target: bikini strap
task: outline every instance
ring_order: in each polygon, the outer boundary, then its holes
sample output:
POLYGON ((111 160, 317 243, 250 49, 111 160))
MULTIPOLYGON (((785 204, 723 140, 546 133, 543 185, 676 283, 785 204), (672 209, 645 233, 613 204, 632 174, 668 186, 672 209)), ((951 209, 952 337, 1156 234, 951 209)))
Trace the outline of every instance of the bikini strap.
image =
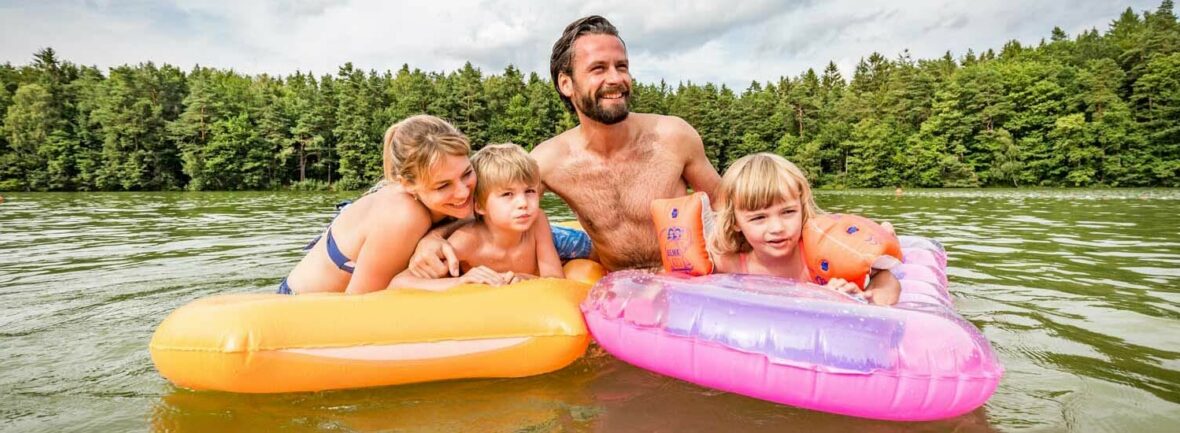
POLYGON ((327 243, 326 247, 329 257, 332 261, 340 269, 353 274, 355 268, 351 263, 350 265, 351 260, 341 252, 332 234, 330 226, 327 230, 327 243))

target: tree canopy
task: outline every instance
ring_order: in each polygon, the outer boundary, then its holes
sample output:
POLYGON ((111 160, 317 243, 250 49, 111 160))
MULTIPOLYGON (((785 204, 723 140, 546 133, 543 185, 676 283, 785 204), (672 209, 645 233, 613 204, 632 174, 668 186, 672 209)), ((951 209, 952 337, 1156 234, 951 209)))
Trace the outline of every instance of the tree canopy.
MULTIPOLYGON (((1163 0, 1156 10, 1137 13, 1128 8, 1102 32, 1092 29, 1071 37, 1058 27, 1034 47, 1012 40, 999 49, 915 60, 906 50, 892 59, 876 52, 863 57, 847 80, 834 63, 771 82, 754 82, 740 92, 714 83, 633 83, 632 110, 679 116, 698 129, 712 163, 720 170, 742 155, 768 150, 796 162, 818 187, 1103 186, 1180 186, 1180 29, 1171 0, 1163 0)), ((546 78, 511 67, 489 75, 469 63, 452 72, 425 72, 404 64, 398 71, 366 71, 346 63, 334 74, 251 75, 197 66, 187 72, 170 65, 125 65, 104 70, 63 61, 51 47, 38 51, 27 66, 0 65, 0 190, 28 191, 325 188, 356 189, 381 177, 381 134, 392 122, 420 112, 447 118, 471 138, 474 146, 512 141, 528 148, 576 124, 546 78)))

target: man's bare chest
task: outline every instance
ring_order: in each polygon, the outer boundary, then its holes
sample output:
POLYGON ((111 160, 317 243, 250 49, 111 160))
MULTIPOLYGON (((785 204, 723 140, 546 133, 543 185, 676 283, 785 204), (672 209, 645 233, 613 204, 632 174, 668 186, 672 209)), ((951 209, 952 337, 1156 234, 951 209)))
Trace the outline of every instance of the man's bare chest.
POLYGON ((567 164, 553 182, 547 182, 554 191, 575 205, 585 202, 609 202, 615 204, 641 204, 645 207, 652 198, 662 197, 670 191, 683 187, 682 174, 683 167, 674 160, 663 158, 649 158, 630 161, 583 163, 567 164))

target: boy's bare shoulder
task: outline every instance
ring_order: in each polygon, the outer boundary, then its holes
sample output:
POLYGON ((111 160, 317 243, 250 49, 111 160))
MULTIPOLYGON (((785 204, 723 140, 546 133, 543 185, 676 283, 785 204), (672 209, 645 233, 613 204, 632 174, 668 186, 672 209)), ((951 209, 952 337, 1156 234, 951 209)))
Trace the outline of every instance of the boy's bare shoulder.
POLYGON ((461 259, 475 252, 482 243, 481 241, 482 235, 480 221, 472 221, 463 225, 454 231, 447 239, 461 259))

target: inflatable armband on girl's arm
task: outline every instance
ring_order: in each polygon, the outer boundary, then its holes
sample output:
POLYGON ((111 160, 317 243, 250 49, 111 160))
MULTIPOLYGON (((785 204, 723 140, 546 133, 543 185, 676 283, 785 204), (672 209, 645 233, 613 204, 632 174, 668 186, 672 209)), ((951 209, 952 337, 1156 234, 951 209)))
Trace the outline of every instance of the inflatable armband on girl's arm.
POLYGON ((809 220, 802 233, 804 259, 815 283, 823 285, 833 278, 840 278, 853 283, 864 290, 868 275, 872 269, 889 269, 901 262, 901 247, 897 237, 876 223, 864 217, 846 214, 822 214, 809 220))
POLYGON ((707 234, 713 230, 713 216, 707 195, 702 192, 696 192, 690 195, 674 198, 652 200, 651 209, 657 233, 663 267, 668 272, 681 272, 699 276, 712 273, 714 267, 707 250, 707 234))

